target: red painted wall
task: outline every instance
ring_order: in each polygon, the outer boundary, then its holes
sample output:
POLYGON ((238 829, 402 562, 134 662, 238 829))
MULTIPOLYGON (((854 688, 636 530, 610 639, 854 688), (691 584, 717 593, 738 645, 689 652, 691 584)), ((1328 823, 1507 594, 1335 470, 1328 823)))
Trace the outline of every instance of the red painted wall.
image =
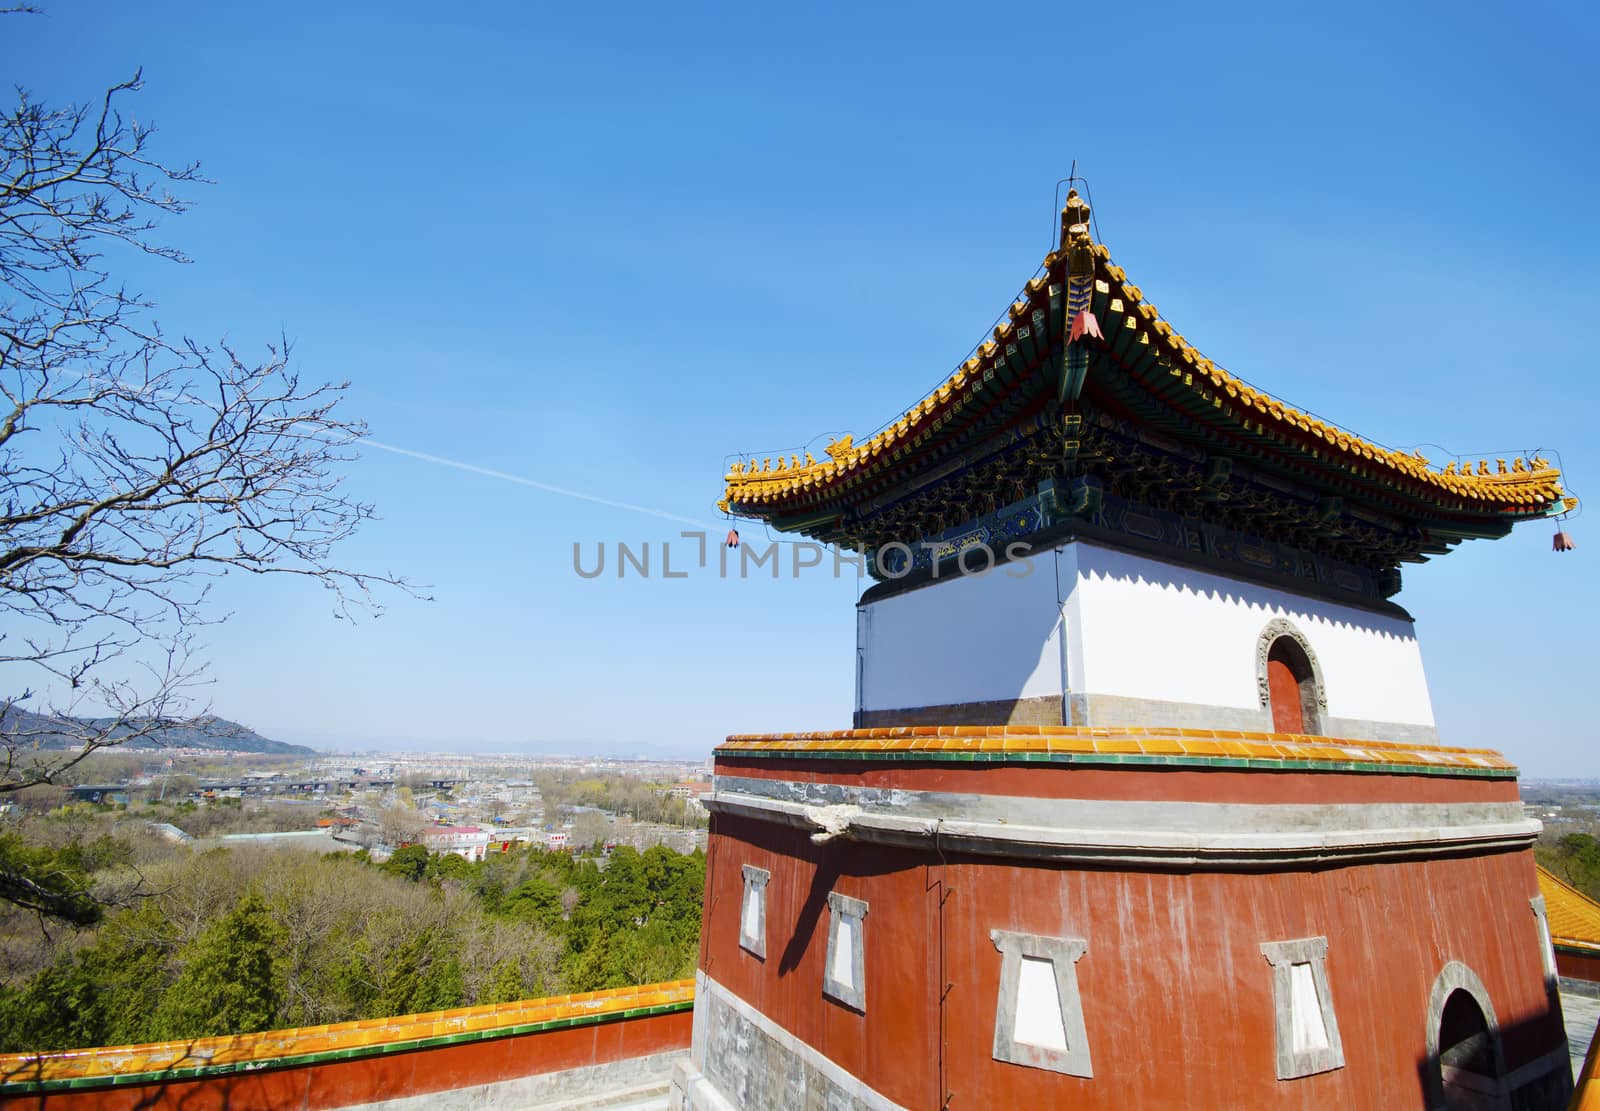
POLYGON ((1600 956, 1586 956, 1564 950, 1558 946, 1555 953, 1557 969, 1560 976, 1573 979, 1592 982, 1600 982, 1600 956))
POLYGON ((937 1050, 937 973, 929 931, 939 891, 930 889, 920 857, 913 852, 842 843, 818 850, 802 830, 714 817, 707 877, 708 916, 702 930, 702 968, 706 974, 879 1091, 910 1107, 928 1106, 935 1095, 935 1082, 928 1074, 928 1062, 937 1050), (865 1016, 821 996, 828 929, 827 895, 832 890, 871 902, 865 922, 865 1016), (764 962, 738 946, 739 908, 743 885, 741 866, 748 863, 767 869, 767 954, 764 962))
POLYGON ((283 1108, 326 1109, 454 1089, 555 1072, 690 1047, 692 1013, 684 1011, 451 1046, 302 1067, 285 1068, 169 1084, 54 1092, 0 1100, 0 1107, 44 1111, 275 1111, 283 1108))
MULTIPOLYGON (((1539 1057, 1562 1043, 1545 995, 1536 924, 1528 903, 1538 890, 1530 851, 1404 861, 1268 874, 1123 872, 916 852, 839 841, 814 847, 802 831, 718 815, 713 826, 702 966, 709 976, 888 1097, 911 1107, 1017 1107, 1354 1108, 1422 1107, 1427 1005, 1432 982, 1448 960, 1462 960, 1485 981, 1504 1033, 1508 1070, 1539 1057), (991 1056, 1001 960, 988 935, 992 928, 1088 939, 1087 955, 1077 964, 1095 1075, 1089 1080, 997 1062, 991 1056), (1342 1070, 1291 1081, 1276 1080, 1271 970, 1259 943, 1318 935, 1329 938, 1328 975, 1347 1064, 1342 1070), (829 889, 867 901, 865 1017, 821 994, 829 889), (737 946, 742 864, 768 868, 768 954, 764 963, 737 946), (942 1010, 938 985, 949 984, 942 1010)), ((1376 792, 1392 777, 1360 777, 1376 792)))

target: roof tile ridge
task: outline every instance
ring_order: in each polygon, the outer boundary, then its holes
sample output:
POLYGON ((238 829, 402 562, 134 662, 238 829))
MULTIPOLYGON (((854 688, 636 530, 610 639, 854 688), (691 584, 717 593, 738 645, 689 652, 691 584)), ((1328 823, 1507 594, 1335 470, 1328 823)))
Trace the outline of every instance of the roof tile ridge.
POLYGON ((974 354, 962 361, 954 371, 914 404, 862 444, 850 444, 848 451, 827 460, 811 461, 797 468, 785 468, 779 454, 779 469, 755 471, 730 468, 725 475, 725 486, 730 493, 737 486, 742 490, 755 486, 762 501, 782 496, 818 476, 830 478, 839 471, 852 469, 878 455, 894 441, 910 438, 910 434, 920 428, 941 404, 947 403, 1002 350, 999 343, 1012 335, 1022 314, 1018 307, 1031 304, 1030 297, 1048 293, 1050 274, 1062 257, 1058 250, 1048 252, 1035 275, 1024 285, 1024 296, 1012 301, 1003 320, 993 329, 993 337, 981 341, 974 354))
POLYGON ((1567 881, 1558 876, 1546 866, 1536 861, 1536 869, 1539 874, 1546 877, 1566 893, 1576 897, 1584 902, 1598 914, 1600 914, 1600 901, 1595 900, 1567 881))
POLYGON ((1389 449, 1355 432, 1343 428, 1245 381, 1208 357, 1181 335, 1138 285, 1129 280, 1126 269, 1114 262, 1107 244, 1093 244, 1097 276, 1108 284, 1114 281, 1132 310, 1148 321, 1157 343, 1164 344, 1179 361, 1204 373, 1218 389, 1233 390, 1252 407, 1282 421, 1295 425, 1342 452, 1373 461, 1385 463, 1433 486, 1481 500, 1484 491, 1472 489, 1481 485, 1497 491, 1508 486, 1530 486, 1559 480, 1560 470, 1547 466, 1489 474, 1437 469, 1426 458, 1389 449))

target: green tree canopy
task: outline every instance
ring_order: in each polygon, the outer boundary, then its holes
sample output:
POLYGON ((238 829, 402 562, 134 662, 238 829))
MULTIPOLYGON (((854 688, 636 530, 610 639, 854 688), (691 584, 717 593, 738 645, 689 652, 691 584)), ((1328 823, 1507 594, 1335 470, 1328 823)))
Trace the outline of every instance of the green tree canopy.
POLYGON ((260 1031, 273 1028, 281 999, 281 975, 276 962, 285 936, 260 894, 252 890, 227 915, 207 928, 196 941, 179 953, 183 971, 162 997, 158 1013, 161 1025, 177 1038, 260 1031))

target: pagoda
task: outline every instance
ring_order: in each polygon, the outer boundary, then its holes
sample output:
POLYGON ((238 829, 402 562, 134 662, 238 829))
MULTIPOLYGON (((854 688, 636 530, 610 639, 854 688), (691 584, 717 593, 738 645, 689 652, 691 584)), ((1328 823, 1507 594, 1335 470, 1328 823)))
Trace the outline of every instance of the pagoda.
POLYGON ((1058 243, 987 340, 937 389, 870 439, 829 443, 824 457, 734 464, 720 504, 727 512, 858 552, 875 581, 858 602, 855 729, 729 738, 716 752, 706 898, 691 1060, 673 1081, 678 1107, 1558 1108, 1572 1088, 1550 934, 1513 766, 1492 749, 1440 747, 1412 619, 1396 602, 1401 567, 1571 508, 1556 471, 1541 457, 1445 464, 1387 449, 1279 401, 1218 367, 1183 339, 1094 238, 1087 204, 1069 193, 1058 243))
POLYGON ((1252 388, 1200 354, 1171 326, 1090 233, 1089 208, 1074 191, 1063 210, 1061 241, 986 341, 944 384, 869 441, 831 443, 823 461, 736 464, 727 476, 723 509, 863 553, 878 584, 859 604, 857 725, 978 724, 1174 725, 1429 741, 1437 739, 1410 616, 1388 600, 1400 590, 1400 565, 1440 554, 1464 539, 1502 537, 1516 522, 1569 509, 1557 471, 1543 458, 1443 465, 1381 447, 1252 388), (1225 648, 1242 635, 1254 643, 1258 665, 1241 673, 1225 648), (967 650, 932 653, 926 646, 958 627, 967 650), (1280 611, 1281 625, 1257 620, 1265 609, 1280 611))

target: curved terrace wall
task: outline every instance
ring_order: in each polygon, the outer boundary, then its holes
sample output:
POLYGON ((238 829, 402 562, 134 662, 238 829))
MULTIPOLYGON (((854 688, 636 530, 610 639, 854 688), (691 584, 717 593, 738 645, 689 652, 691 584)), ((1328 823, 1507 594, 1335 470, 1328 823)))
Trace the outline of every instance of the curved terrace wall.
POLYGON ((451 1108, 515 1108, 600 1087, 664 1086, 674 1063, 690 1046, 693 981, 675 982, 365 1021, 175 1042, 0 1056, 0 1109, 160 1109, 252 1111, 357 1107, 381 1103, 392 1110, 410 1105, 435 1111, 451 1108))
POLYGON ((876 1106, 1275 1107, 1424 1108, 1439 1104, 1439 1003, 1459 983, 1475 985, 1490 1016, 1504 1107, 1559 1108, 1570 1085, 1561 1016, 1545 974, 1531 846, 1539 825, 1522 817, 1513 768, 1494 752, 1281 735, 1153 729, 881 729, 733 739, 718 749, 694 1058, 682 1085, 685 1105, 785 1105, 822 1094, 876 1106), (860 938, 859 984, 828 987, 851 969, 836 954, 843 915, 846 936, 860 938), (1326 1009, 1307 1020, 1295 991, 1326 1009), (755 876, 761 913, 745 915, 755 876))

